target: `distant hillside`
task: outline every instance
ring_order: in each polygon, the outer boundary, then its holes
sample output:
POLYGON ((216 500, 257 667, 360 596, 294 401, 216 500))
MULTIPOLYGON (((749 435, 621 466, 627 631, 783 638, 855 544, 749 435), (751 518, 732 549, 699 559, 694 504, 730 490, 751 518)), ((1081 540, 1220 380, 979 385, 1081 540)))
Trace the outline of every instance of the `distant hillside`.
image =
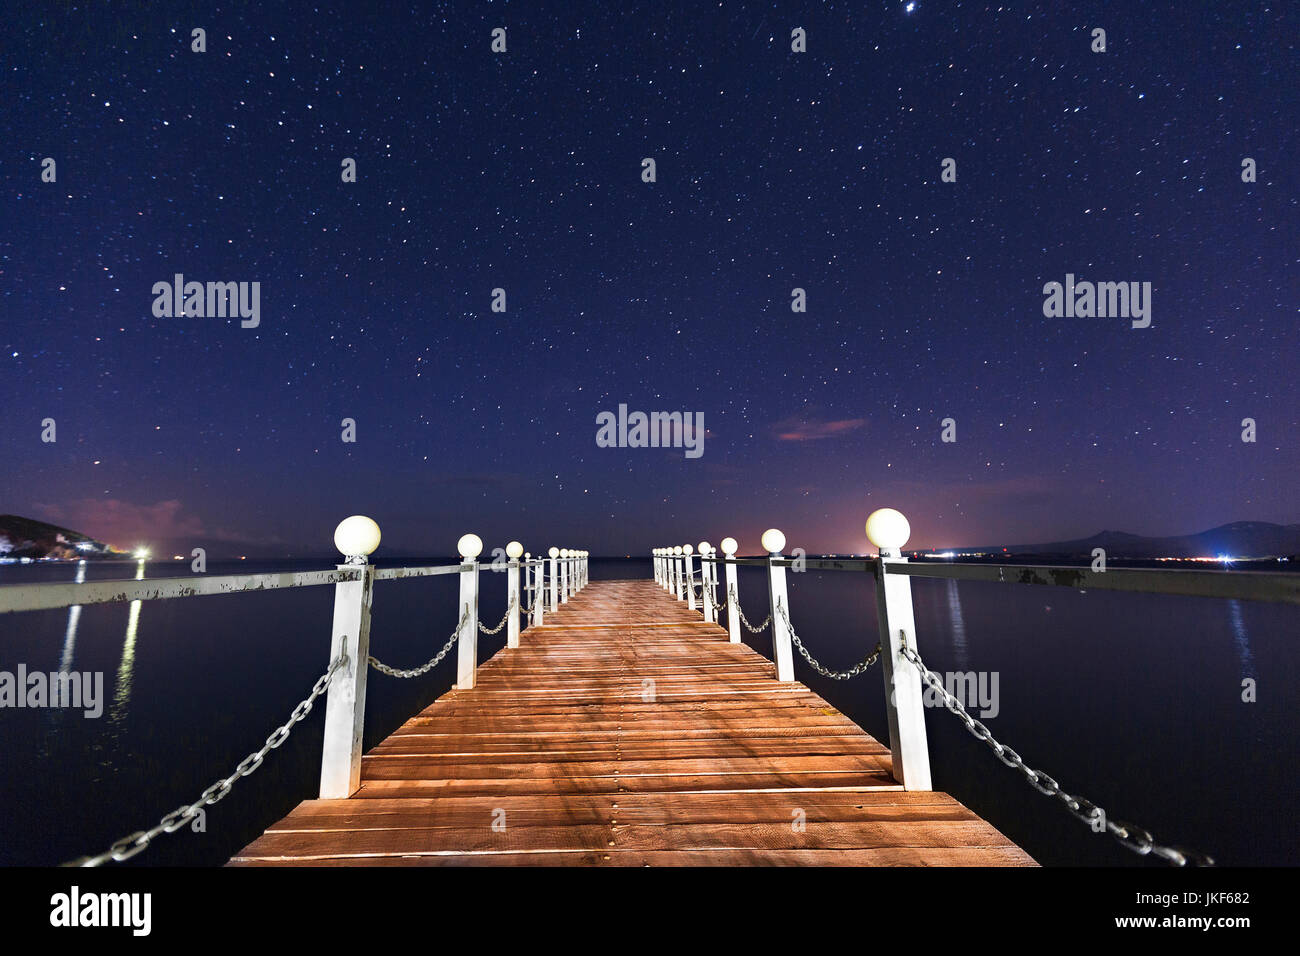
POLYGON ((40 521, 13 515, 0 515, 0 556, 14 558, 74 558, 117 557, 124 553, 106 544, 81 533, 40 521))
POLYGON ((1086 539, 1024 545, 961 548, 956 550, 1018 555, 1090 556, 1093 548, 1104 548, 1108 558, 1150 559, 1164 557, 1194 558, 1227 555, 1238 558, 1300 555, 1300 525, 1279 525, 1266 522, 1235 522, 1194 534, 1166 537, 1149 537, 1118 531, 1102 531, 1086 539))

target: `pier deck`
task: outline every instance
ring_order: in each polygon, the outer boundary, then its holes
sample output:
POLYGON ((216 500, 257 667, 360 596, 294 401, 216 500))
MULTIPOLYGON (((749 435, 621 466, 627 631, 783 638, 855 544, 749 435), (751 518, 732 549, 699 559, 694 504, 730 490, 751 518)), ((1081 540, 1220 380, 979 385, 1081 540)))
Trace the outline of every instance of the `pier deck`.
POLYGON ((772 663, 688 609, 651 581, 593 581, 539 626, 523 631, 520 648, 502 650, 479 668, 475 688, 449 691, 363 757, 361 788, 347 800, 306 800, 233 858, 230 865, 1035 865, 1030 856, 946 793, 904 791, 891 775, 890 751, 802 684, 777 681, 772 663))

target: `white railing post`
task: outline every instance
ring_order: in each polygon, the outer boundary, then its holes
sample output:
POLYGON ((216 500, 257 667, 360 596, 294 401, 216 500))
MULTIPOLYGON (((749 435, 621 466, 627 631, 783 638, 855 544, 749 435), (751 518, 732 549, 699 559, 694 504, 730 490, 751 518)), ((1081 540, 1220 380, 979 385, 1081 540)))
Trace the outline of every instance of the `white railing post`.
POLYGON ((548 552, 550 560, 550 585, 549 589, 550 595, 550 609, 553 613, 557 611, 559 606, 559 585, 558 562, 559 548, 551 547, 548 552))
POLYGON ((457 674, 456 689, 472 689, 475 685, 477 657, 479 568, 477 558, 482 549, 482 540, 475 534, 465 534, 458 542, 458 550, 462 558, 457 616, 458 621, 463 620, 458 641, 457 674))
POLYGON ((508 620, 507 647, 517 649, 520 645, 520 609, 522 605, 520 597, 519 560, 522 554, 522 545, 516 541, 511 541, 506 548, 506 553, 509 560, 507 570, 507 616, 508 620))
POLYGON ((694 568, 693 553, 694 549, 692 545, 688 544, 683 546, 685 584, 688 609, 692 611, 696 610, 694 579, 694 568))
POLYGON ((725 556, 725 580, 727 600, 727 624, 730 643, 741 643, 737 581, 737 567, 734 559, 739 546, 735 538, 727 537, 720 543, 725 556))
POLYGON ((652 552, 653 572, 655 583, 661 587, 663 586, 662 557, 659 549, 655 548, 652 552))
POLYGON ((525 552, 524 558, 525 586, 525 591, 531 598, 531 607, 529 614, 527 626, 533 626, 537 624, 539 591, 537 582, 536 565, 531 557, 531 552, 525 552))
POLYGON ((713 605, 710 599, 711 595, 712 567, 710 544, 703 540, 699 545, 701 575, 701 602, 703 615, 706 622, 713 623, 714 619, 713 605))
POLYGON ((545 596, 545 588, 544 559, 540 557, 534 560, 533 569, 534 580, 533 603, 533 626, 541 626, 544 622, 545 596))
POLYGON ((369 637, 374 578, 374 568, 366 562, 366 556, 374 551, 380 540, 380 529, 371 519, 353 515, 340 523, 335 532, 335 543, 349 563, 337 565, 339 571, 349 570, 359 572, 355 579, 336 583, 330 655, 331 664, 346 653, 347 663, 334 672, 327 690, 319 796, 323 799, 346 799, 359 788, 361 765, 369 637))
POLYGON ((673 565, 674 595, 676 599, 680 601, 684 599, 683 586, 683 550, 680 545, 673 548, 673 565))
POLYGON ((882 648, 881 658, 894 778, 908 790, 932 790, 924 712, 923 689, 919 672, 900 652, 904 644, 917 653, 915 625, 909 575, 888 573, 888 566, 907 563, 899 552, 910 536, 910 525, 902 514, 893 509, 879 509, 870 515, 866 524, 867 536, 880 552, 876 570, 876 590, 879 637, 882 648))
POLYGON ((789 606, 785 565, 777 563, 784 560, 781 552, 785 544, 785 536, 778 529, 770 529, 762 535, 762 546, 769 551, 768 563, 769 599, 773 645, 773 657, 777 670, 777 680, 794 681, 792 646, 789 627, 786 623, 789 617, 789 606))
POLYGON ((560 555, 561 561, 561 583, 560 590, 562 603, 568 603, 570 595, 570 578, 571 560, 569 556, 570 553, 568 549, 561 549, 560 555))

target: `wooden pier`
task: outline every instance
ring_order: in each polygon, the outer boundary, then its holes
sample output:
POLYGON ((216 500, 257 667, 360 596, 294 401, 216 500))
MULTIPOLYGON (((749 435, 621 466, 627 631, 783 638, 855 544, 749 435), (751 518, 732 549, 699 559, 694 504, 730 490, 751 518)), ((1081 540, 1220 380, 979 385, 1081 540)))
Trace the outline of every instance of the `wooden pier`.
POLYGON ((892 776, 890 751, 801 683, 777 680, 775 666, 649 580, 592 582, 521 635, 518 648, 504 648, 478 669, 473 688, 449 691, 362 758, 360 787, 349 798, 306 800, 231 860, 235 866, 296 865, 1035 865, 1026 853, 951 796, 927 790, 906 791, 892 776))

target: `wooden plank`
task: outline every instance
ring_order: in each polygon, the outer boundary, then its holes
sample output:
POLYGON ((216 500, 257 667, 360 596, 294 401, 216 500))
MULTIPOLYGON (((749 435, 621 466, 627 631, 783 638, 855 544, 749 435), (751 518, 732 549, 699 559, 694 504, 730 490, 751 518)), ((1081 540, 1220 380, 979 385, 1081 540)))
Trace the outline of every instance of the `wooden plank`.
POLYGON ((361 787, 349 800, 307 800, 231 860, 231 865, 607 865, 1034 865, 1032 860, 994 828, 947 794, 900 789, 888 749, 802 684, 776 681, 774 665, 647 580, 593 583, 522 635, 519 648, 505 648, 477 670, 474 688, 451 691, 414 716, 362 758, 361 787))

